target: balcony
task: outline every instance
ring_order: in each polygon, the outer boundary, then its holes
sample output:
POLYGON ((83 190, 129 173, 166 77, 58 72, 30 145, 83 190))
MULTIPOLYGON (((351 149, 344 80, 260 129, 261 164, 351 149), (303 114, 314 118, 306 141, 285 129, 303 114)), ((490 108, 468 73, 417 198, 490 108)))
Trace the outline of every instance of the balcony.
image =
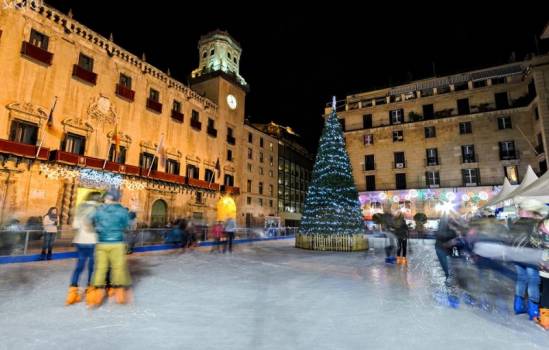
POLYGON ((78 65, 73 65, 73 67, 72 76, 88 83, 95 85, 97 80, 97 74, 91 71, 89 71, 83 68, 78 65))
POLYGON ((425 159, 425 166, 436 166, 440 165, 440 161, 439 161, 438 157, 432 157, 434 158, 429 158, 425 159))
POLYGON ((22 43, 21 52, 22 55, 42 63, 47 65, 51 65, 53 54, 39 47, 33 45, 26 41, 22 43))
POLYGON ((190 123, 192 128, 193 128, 197 130, 201 130, 202 125, 200 121, 193 119, 191 119, 190 123))
POLYGON ((393 162, 392 165, 393 169, 402 169, 406 168, 407 164, 407 162, 406 161, 402 161, 400 162, 393 162))
POLYGON ((367 163, 365 164, 361 164, 362 168, 362 171, 372 171, 376 169, 376 163, 367 163))
POLYGON ((514 160, 519 159, 519 152, 516 150, 508 150, 506 151, 500 151, 500 160, 514 160))
POLYGON ((213 190, 215 191, 219 190, 221 186, 218 184, 214 182, 211 183, 208 181, 192 178, 187 178, 187 184, 190 186, 209 190, 213 190))
POLYGON ((224 186, 221 186, 221 191, 228 194, 239 195, 240 193, 240 191, 238 187, 230 186, 226 185, 222 185, 224 186))
POLYGON ((9 154, 22 157, 35 159, 45 160, 49 159, 49 155, 50 151, 49 148, 41 147, 37 157, 38 146, 21 143, 0 139, 0 153, 9 154))
POLYGON ((208 136, 209 135, 213 137, 217 137, 217 129, 209 127, 207 129, 208 136))
POLYGON ((463 164, 470 163, 477 163, 478 161, 478 156, 475 154, 465 154, 467 155, 462 155, 461 159, 461 163, 463 164))
POLYGON ((183 123, 184 121, 184 117, 183 113, 177 112, 179 111, 172 110, 171 113, 171 118, 175 120, 176 121, 183 123))
POLYGON ((123 85, 119 84, 117 84, 116 87, 116 94, 120 97, 132 102, 134 101, 135 93, 136 92, 127 87, 123 85))
POLYGON ((147 109, 148 109, 157 113, 162 113, 162 104, 159 102, 148 98, 146 104, 147 109))
POLYGON ((236 142, 235 137, 231 136, 232 135, 227 135, 227 143, 233 145, 235 145, 236 142))

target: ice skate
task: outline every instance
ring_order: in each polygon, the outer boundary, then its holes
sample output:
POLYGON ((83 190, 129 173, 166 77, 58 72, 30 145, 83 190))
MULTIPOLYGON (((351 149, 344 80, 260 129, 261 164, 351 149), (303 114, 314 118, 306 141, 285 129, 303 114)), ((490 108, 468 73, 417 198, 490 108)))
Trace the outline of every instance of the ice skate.
POLYGON ((113 293, 116 303, 121 304, 127 304, 129 301, 129 294, 128 290, 125 289, 127 288, 120 287, 118 288, 112 288, 113 293))
POLYGON ((535 320, 539 326, 543 328, 545 330, 549 330, 549 309, 545 309, 543 308, 539 310, 539 318, 535 319, 535 320))
POLYGON ((69 287, 69 288, 65 304, 68 305, 72 305, 72 304, 80 302, 82 300, 81 297, 79 288, 75 286, 74 286, 69 287))
POLYGON ((87 306, 90 308, 99 307, 103 302, 105 295, 105 290, 102 288, 98 288, 92 287, 87 296, 86 303, 87 301, 87 306))

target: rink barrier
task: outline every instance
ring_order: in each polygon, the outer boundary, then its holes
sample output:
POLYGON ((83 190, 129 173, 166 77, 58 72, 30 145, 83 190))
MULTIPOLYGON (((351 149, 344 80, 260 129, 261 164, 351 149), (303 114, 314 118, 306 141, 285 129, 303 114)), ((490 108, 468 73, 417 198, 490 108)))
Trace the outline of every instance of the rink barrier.
POLYGON ((355 251, 361 251, 368 250, 368 238, 363 234, 304 234, 296 233, 295 247, 303 249, 322 251, 342 251, 346 252, 355 251))
MULTIPOLYGON (((34 254, 30 255, 0 256, 0 264, 24 263, 42 261, 40 254, 34 254)), ((142 253, 158 251, 182 249, 180 245, 172 244, 156 244, 158 245, 153 245, 134 247, 133 252, 136 253, 142 253)), ((294 239, 294 235, 286 235, 288 236, 283 236, 263 238, 253 238, 235 239, 232 244, 246 244, 258 242, 290 239, 294 239)), ((52 253, 52 260, 60 260, 77 258, 77 252, 73 251, 68 252, 52 253)), ((223 245, 225 242, 204 241, 202 242, 198 242, 198 247, 210 247, 216 245, 223 245)))

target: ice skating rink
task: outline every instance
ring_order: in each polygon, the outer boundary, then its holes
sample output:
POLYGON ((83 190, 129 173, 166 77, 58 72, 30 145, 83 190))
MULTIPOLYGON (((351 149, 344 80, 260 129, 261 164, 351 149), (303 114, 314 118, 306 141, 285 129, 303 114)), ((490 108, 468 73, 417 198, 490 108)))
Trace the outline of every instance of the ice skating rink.
POLYGON ((83 303, 66 307, 64 301, 75 260, 68 260, 21 264, 0 265, 0 349, 274 349, 446 349, 549 349, 549 334, 528 321, 526 315, 512 316, 512 283, 494 274, 477 274, 475 278, 483 283, 472 287, 475 302, 465 303, 462 289, 445 285, 431 241, 411 241, 409 267, 385 265, 383 249, 363 253, 333 253, 305 251, 293 248, 293 239, 237 246, 233 255, 211 254, 203 251, 134 255, 130 257, 132 275, 135 283, 133 304, 122 306, 109 301, 98 309, 88 310, 83 303), (460 301, 460 305, 448 306, 448 294, 460 301))

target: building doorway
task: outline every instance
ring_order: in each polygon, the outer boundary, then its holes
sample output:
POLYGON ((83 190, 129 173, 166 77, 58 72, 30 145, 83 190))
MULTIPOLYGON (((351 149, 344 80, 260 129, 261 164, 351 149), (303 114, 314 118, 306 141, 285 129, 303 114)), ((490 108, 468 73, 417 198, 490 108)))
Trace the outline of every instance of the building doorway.
POLYGON ((167 204, 164 200, 160 199, 157 199, 153 204, 151 212, 151 227, 162 227, 166 225, 167 221, 167 204))

